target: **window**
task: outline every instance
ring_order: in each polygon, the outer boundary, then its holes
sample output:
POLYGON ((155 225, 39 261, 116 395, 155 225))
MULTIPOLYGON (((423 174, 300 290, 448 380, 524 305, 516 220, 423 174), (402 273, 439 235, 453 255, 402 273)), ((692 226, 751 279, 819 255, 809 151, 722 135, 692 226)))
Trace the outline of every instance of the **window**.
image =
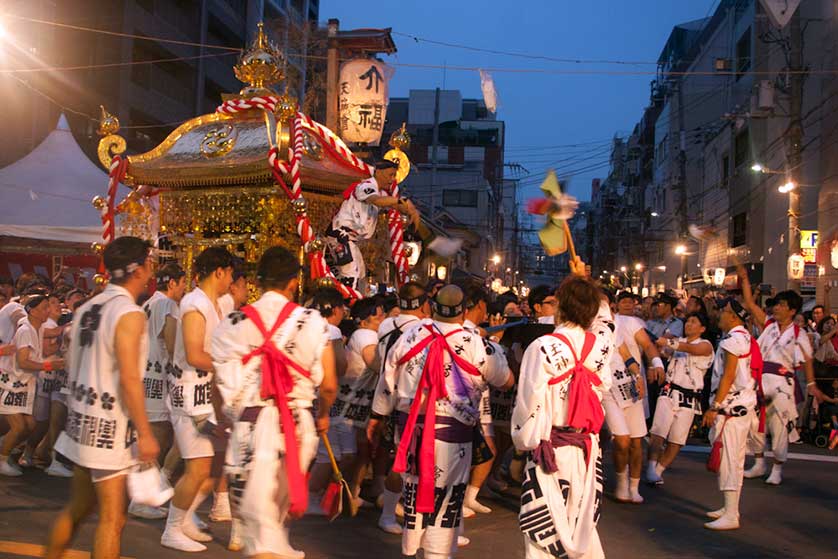
POLYGON ((743 212, 733 216, 732 236, 731 243, 732 248, 744 245, 747 243, 747 214, 743 212))
POLYGON ((736 70, 736 79, 738 80, 743 74, 751 68, 751 28, 749 27, 742 35, 736 43, 736 58, 734 66, 736 70))
POLYGON ((735 136, 734 155, 734 165, 737 170, 740 166, 749 162, 751 149, 750 148, 750 137, 748 128, 744 128, 735 136))
POLYGON ((445 189, 443 192, 443 206, 458 207, 477 207, 478 197, 478 192, 474 190, 452 189, 445 189))
POLYGON ((727 186, 729 181, 730 175, 730 159, 728 155, 722 156, 721 169, 721 186, 727 186))

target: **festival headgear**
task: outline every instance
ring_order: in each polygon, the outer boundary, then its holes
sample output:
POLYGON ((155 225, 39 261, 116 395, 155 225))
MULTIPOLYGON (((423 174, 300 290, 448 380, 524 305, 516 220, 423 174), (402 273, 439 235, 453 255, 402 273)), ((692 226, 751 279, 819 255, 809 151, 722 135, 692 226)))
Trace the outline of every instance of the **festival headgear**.
POLYGON ((125 277, 129 276, 143 265, 147 257, 147 256, 143 258, 143 263, 133 262, 128 264, 123 268, 117 268, 110 271, 110 275, 115 279, 121 279, 125 277))
POLYGON ((447 318, 452 318, 460 315, 465 311, 464 296, 462 296, 459 302, 454 305, 447 305, 438 301, 438 295, 432 299, 432 309, 434 314, 447 318))
POLYGON ((408 310, 406 311, 415 310, 421 308, 424 303, 429 299, 426 293, 423 293, 417 297, 411 298, 406 298, 398 297, 398 305, 401 310, 408 310))
POLYGON ((735 314, 744 322, 749 318, 750 314, 736 299, 731 297, 726 299, 722 301, 720 308, 723 308, 729 305, 735 314))
POLYGON ((391 161, 386 159, 382 159, 375 162, 375 170, 398 169, 399 166, 397 162, 391 161))
POLYGON ((37 294, 28 298, 24 306, 25 312, 29 313, 33 309, 39 305, 47 299, 49 295, 43 294, 37 294))
POLYGON ((156 279, 158 286, 167 286, 169 281, 178 281, 185 276, 185 272, 178 264, 170 263, 159 269, 156 279))
POLYGON ((135 237, 128 236, 124 236, 116 239, 107 246, 103 255, 104 263, 110 275, 113 279, 119 280, 127 277, 143 266, 151 254, 152 247, 149 242, 135 237))

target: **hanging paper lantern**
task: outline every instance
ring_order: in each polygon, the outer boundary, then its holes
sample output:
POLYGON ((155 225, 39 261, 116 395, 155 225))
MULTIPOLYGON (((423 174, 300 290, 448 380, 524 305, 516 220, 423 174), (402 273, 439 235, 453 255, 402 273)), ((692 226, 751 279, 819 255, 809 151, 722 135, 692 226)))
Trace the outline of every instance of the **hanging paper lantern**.
POLYGON ((805 259, 799 254, 792 254, 788 260, 788 275, 791 280, 799 280, 803 278, 805 266, 805 259))
POLYGON ((713 283, 713 271, 712 269, 708 267, 704 267, 702 270, 702 276, 705 284, 709 285, 713 283))
POLYGON ((713 276, 713 282, 715 286, 723 286, 726 276, 726 270, 723 268, 715 268, 713 276))
POLYGON ((838 241, 833 241, 830 252, 830 260, 832 268, 838 270, 838 241))

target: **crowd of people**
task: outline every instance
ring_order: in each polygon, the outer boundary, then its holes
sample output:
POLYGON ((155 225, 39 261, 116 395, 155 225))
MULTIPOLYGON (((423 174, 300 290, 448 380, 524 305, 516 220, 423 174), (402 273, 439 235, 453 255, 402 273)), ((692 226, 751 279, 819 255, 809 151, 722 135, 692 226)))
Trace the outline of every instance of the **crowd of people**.
POLYGON ((103 259, 111 281, 90 294, 29 273, 0 286, 5 303, 0 311, 0 475, 20 476, 25 468, 41 467, 50 475, 72 478, 71 497, 50 532, 46 557, 60 558, 78 527, 98 504, 94 557, 118 557, 125 514, 162 521, 161 545, 186 552, 203 552, 211 538, 198 510, 212 498, 208 521, 232 523, 229 548, 253 557, 305 557, 289 543, 290 521, 305 514, 323 514, 335 461, 349 488, 350 509, 379 506, 378 528, 402 538, 402 554, 432 559, 452 557, 469 541, 463 519, 491 512, 490 502, 520 485, 520 525, 528 558, 605 556, 596 527, 605 488, 601 451, 610 447, 616 480, 607 484, 617 502, 642 505, 646 488, 663 484, 666 472, 690 437, 708 437, 712 447, 707 468, 717 472, 723 507, 707 513, 708 530, 738 529, 743 478, 763 478, 773 486, 782 483, 789 446, 820 425, 836 445, 838 420, 838 341, 835 318, 821 305, 804 316, 800 294, 785 290, 766 300, 752 289, 745 270, 740 270, 740 289, 726 294, 682 298, 670 291, 651 299, 603 287, 586 276, 584 262, 571 260, 571 274, 558 286, 535 286, 524 299, 510 292, 494 297, 480 283, 408 283, 349 304, 333 286, 301 290, 298 259, 285 248, 271 247, 254 266, 260 297, 248 304, 253 287, 242 263, 222 247, 208 247, 194 261, 195 282, 173 261, 155 268, 149 243, 133 237, 119 237, 105 248, 103 259), (127 499, 127 478, 153 464, 175 489, 167 508, 127 499), (756 457, 746 471, 746 454, 756 457))

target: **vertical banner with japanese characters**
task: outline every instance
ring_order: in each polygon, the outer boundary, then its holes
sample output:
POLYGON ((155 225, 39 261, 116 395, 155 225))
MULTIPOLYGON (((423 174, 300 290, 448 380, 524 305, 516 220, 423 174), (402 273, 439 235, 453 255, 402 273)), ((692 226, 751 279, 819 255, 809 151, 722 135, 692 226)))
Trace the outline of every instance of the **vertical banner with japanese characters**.
POLYGON ((388 82, 393 70, 382 62, 374 59, 358 58, 341 64, 338 95, 339 111, 339 134, 344 141, 352 143, 365 143, 376 147, 380 142, 386 115, 388 99, 388 82))

